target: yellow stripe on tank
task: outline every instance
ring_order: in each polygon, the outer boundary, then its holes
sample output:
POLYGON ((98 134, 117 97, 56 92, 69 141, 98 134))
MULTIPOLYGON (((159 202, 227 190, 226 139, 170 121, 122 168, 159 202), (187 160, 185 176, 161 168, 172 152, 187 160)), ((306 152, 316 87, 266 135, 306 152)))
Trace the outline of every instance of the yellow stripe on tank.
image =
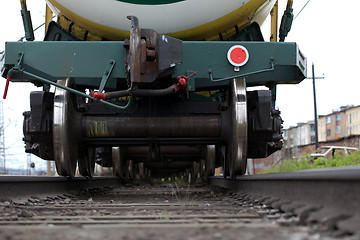
MULTIPOLYGON (((275 2, 275 0, 251 0, 243 6, 224 16, 212 21, 190 29, 178 32, 166 33, 164 34, 184 40, 220 40, 219 34, 220 32, 224 40, 236 33, 235 25, 240 30, 252 22, 255 17, 259 21, 264 21, 268 14, 268 11, 260 11, 264 8, 269 8, 271 9, 275 2)), ((109 27, 88 20, 76 14, 60 4, 55 0, 47 0, 65 16, 74 23, 87 30, 103 37, 109 40, 123 40, 129 38, 129 32, 122 30, 109 27)), ((141 20, 140 22, 140 28, 141 26, 141 20)), ((258 23, 262 25, 262 22, 258 23)))
POLYGON ((169 35, 180 39, 187 40, 202 40, 215 41, 220 39, 219 34, 220 32, 224 40, 234 35, 236 32, 235 25, 240 30, 245 27, 252 22, 255 16, 263 21, 259 22, 260 26, 264 20, 268 14, 263 11, 258 12, 264 16, 257 16, 257 11, 265 4, 269 4, 273 5, 275 2, 275 0, 271 1, 265 0, 252 0, 247 3, 240 8, 222 17, 215 20, 191 29, 174 33, 170 33, 169 35))

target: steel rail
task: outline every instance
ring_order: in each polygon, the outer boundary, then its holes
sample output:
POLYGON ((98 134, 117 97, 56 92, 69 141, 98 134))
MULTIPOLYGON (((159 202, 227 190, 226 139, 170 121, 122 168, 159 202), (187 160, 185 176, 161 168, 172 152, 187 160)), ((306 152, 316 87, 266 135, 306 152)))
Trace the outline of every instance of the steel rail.
POLYGON ((351 233, 360 233, 359 223, 360 217, 360 167, 348 167, 346 168, 319 169, 284 173, 255 175, 249 176, 242 176, 235 179, 227 179, 216 177, 208 179, 210 184, 229 189, 235 193, 239 201, 261 204, 266 204, 279 209, 285 212, 290 212, 301 217, 299 219, 305 223, 318 222, 324 223, 328 225, 332 225, 336 228, 351 233))
MULTIPOLYGON (((209 179, 209 184, 229 189, 233 192, 233 198, 237 201, 239 205, 266 205, 280 210, 291 215, 298 215, 300 223, 307 224, 311 224, 317 222, 324 224, 332 228, 340 230, 344 232, 360 234, 359 228, 360 212, 359 202, 360 202, 360 167, 351 167, 349 168, 325 169, 294 172, 290 173, 268 174, 238 177, 234 179, 215 177, 209 179)), ((71 180, 63 177, 38 177, 0 176, 0 195, 2 200, 7 198, 13 201, 27 200, 29 196, 37 196, 53 194, 57 195, 85 189, 108 186, 118 186, 122 184, 120 179, 109 177, 95 177, 92 181, 85 178, 75 178, 71 180)))
POLYGON ((63 193, 67 193, 70 191, 77 191, 83 189, 87 189, 96 187, 113 186, 119 185, 122 181, 118 178, 112 177, 94 177, 93 179, 94 181, 84 177, 76 177, 72 179, 61 177, 35 176, 0 176, 0 195, 3 200, 9 199, 14 201, 18 201, 27 200, 28 196, 39 195, 45 195, 54 194, 58 195, 63 193))

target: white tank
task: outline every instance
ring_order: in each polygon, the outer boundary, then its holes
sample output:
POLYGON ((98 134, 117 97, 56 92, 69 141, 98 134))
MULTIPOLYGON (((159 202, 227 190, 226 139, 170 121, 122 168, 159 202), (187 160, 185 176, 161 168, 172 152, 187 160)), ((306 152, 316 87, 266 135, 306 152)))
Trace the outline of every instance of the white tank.
POLYGON ((276 0, 100 0, 46 0, 48 4, 55 13, 62 15, 75 24, 91 32, 110 40, 122 40, 129 37, 130 22, 126 17, 130 15, 136 16, 139 20, 141 28, 146 28, 153 29, 159 33, 168 35, 185 40, 218 40, 220 35, 225 39, 233 35, 238 30, 255 21, 261 25, 269 14, 276 0))

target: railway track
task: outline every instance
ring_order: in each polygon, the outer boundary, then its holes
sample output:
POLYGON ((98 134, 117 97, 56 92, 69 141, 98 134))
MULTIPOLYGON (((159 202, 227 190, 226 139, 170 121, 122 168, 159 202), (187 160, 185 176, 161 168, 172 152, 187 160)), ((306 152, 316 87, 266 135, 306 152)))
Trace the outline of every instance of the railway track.
POLYGON ((291 174, 277 174, 241 177, 234 180, 218 178, 209 179, 210 185, 202 183, 192 185, 161 182, 154 184, 132 181, 127 182, 112 178, 96 178, 90 181, 81 178, 70 181, 64 178, 37 177, 33 178, 18 178, 0 177, 0 239, 121 239, 299 239, 358 239, 359 193, 360 168, 349 169, 303 172, 291 174))

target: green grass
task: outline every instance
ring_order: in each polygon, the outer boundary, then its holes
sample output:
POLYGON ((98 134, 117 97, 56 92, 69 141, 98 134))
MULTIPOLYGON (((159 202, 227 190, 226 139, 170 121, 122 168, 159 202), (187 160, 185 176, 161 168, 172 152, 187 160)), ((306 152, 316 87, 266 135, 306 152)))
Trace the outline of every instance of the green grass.
POLYGON ((281 164, 276 166, 269 170, 262 172, 265 173, 269 173, 288 172, 301 170, 312 169, 324 168, 337 167, 342 167, 349 166, 360 165, 360 151, 355 151, 355 152, 347 156, 340 152, 335 153, 334 158, 327 159, 322 157, 313 160, 308 156, 304 156, 299 160, 296 159, 292 160, 286 160, 281 164))

